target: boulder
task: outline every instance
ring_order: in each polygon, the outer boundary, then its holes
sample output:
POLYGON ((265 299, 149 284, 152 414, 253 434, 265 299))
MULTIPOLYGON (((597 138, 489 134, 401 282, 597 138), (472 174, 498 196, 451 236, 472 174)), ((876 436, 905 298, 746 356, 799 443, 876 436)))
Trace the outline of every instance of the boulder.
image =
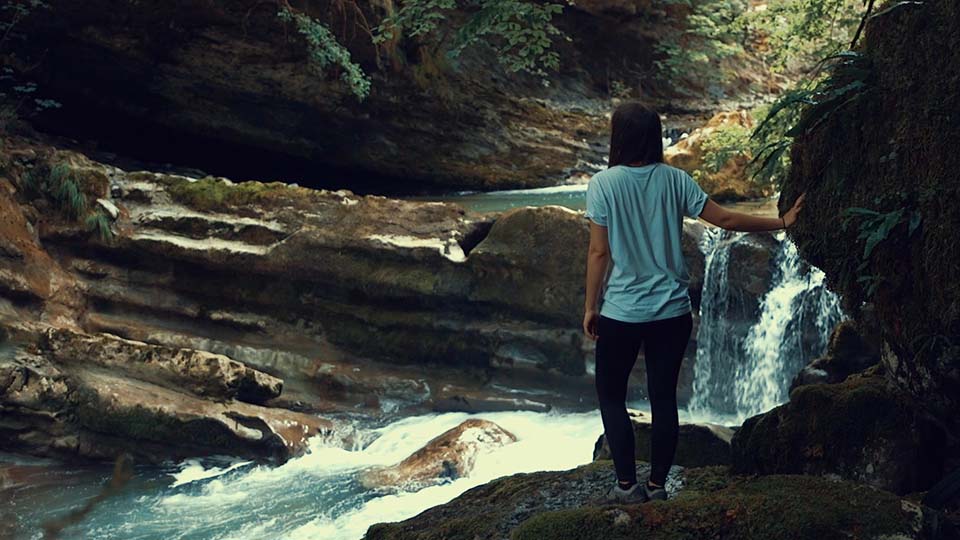
POLYGON ((597 462, 566 471, 512 475, 470 490, 447 503, 429 509, 403 522, 372 525, 363 540, 438 540, 442 539, 589 540, 639 538, 695 540, 706 538, 734 538, 746 540, 777 538, 821 538, 825 539, 868 538, 926 539, 935 526, 938 514, 910 500, 861 484, 800 475, 745 477, 732 476, 722 467, 686 469, 678 476, 672 500, 630 505, 611 505, 597 502, 615 481, 609 462, 597 462))
MULTIPOLYGON (((860 90, 843 96, 843 105, 824 114, 822 109, 812 109, 807 123, 816 127, 798 136, 792 150, 790 174, 783 187, 779 208, 786 210, 801 193, 806 193, 806 205, 800 219, 790 232, 803 258, 824 271, 830 287, 841 294, 852 315, 867 302, 874 306, 885 346, 881 358, 888 378, 938 416, 955 438, 960 436, 960 337, 960 282, 956 278, 960 251, 955 224, 960 223, 960 206, 950 203, 960 197, 956 172, 960 167, 960 133, 954 112, 960 109, 960 93, 939 90, 960 81, 960 6, 954 0, 930 0, 920 4, 904 5, 882 17, 871 17, 858 51, 863 58, 839 67, 834 79, 843 89, 865 83, 860 90), (848 216, 849 208, 865 208, 886 216, 883 227, 866 217, 848 216), (867 237, 879 241, 865 258, 867 237)), ((960 459, 960 446, 951 450, 954 459, 960 459)))
POLYGON ((791 392, 790 401, 768 412, 748 419, 733 436, 733 471, 748 474, 796 474, 829 475, 866 483, 900 494, 929 489, 943 474, 947 465, 945 451, 948 438, 941 425, 923 407, 922 403, 891 385, 878 366, 836 384, 815 384, 800 386, 791 392))
MULTIPOLYGON (((681 423, 674 464, 686 467, 700 467, 716 465, 729 465, 731 460, 731 441, 734 431, 724 426, 704 423, 681 423)), ((628 410, 633 427, 635 442, 635 456, 638 461, 650 462, 652 423, 652 417, 644 412, 633 410, 628 410)), ((601 435, 596 442, 593 455, 594 460, 611 460, 609 447, 605 435, 601 435)))
POLYGON ((828 383, 836 383, 842 381, 851 374, 860 372, 880 362, 880 350, 878 341, 872 341, 861 333, 862 323, 858 323, 851 320, 844 320, 832 332, 827 351, 825 355, 813 361, 799 372, 791 384, 791 389, 805 384, 828 383))
POLYGON ((385 489, 416 490, 432 485, 468 476, 472 471, 477 455, 517 441, 516 436, 492 422, 480 419, 469 419, 429 441, 424 447, 394 466, 369 470, 363 473, 361 481, 368 489, 385 489))
POLYGON ((474 271, 477 279, 476 287, 471 291, 471 300, 480 302, 511 303, 540 318, 559 319, 575 329, 581 317, 586 259, 585 255, 589 240, 589 231, 582 214, 559 206, 536 208, 520 208, 506 212, 498 218, 486 237, 471 253, 469 264, 474 271))

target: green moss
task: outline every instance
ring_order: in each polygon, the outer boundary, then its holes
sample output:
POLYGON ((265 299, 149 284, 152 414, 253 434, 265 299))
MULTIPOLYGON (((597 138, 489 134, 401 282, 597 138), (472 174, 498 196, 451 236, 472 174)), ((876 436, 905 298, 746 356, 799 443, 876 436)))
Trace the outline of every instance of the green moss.
POLYGON ((264 183, 252 181, 233 184, 229 184, 221 179, 209 177, 194 181, 182 177, 166 176, 158 176, 153 179, 164 184, 168 192, 177 202, 201 211, 224 210, 266 201, 284 190, 289 189, 288 185, 280 182, 264 183))
POLYGON ((589 507, 541 513, 524 522, 510 537, 514 540, 573 540, 645 538, 669 540, 693 540, 718 537, 736 539, 799 538, 842 539, 908 532, 910 521, 896 496, 864 486, 804 476, 770 476, 757 478, 734 477, 723 489, 702 492, 692 491, 671 501, 620 507, 619 512, 600 507, 589 507))
POLYGON ((582 540, 637 539, 692 540, 704 538, 742 539, 801 538, 835 539, 868 538, 910 531, 914 517, 902 508, 900 499, 893 494, 854 483, 832 481, 821 477, 786 475, 762 477, 734 476, 724 467, 685 469, 682 490, 670 501, 631 505, 600 505, 593 496, 613 481, 610 461, 599 461, 570 471, 523 474, 503 478, 470 490, 454 500, 401 523, 374 525, 364 540, 471 540, 509 537, 513 540, 582 540))
POLYGON ((619 525, 615 524, 609 510, 605 511, 598 508, 581 508, 551 512, 535 516, 526 522, 511 535, 512 540, 611 540, 628 539, 634 537, 629 522, 619 525))
POLYGON ((732 443, 734 471, 740 473, 775 473, 834 474, 872 483, 898 493, 927 489, 943 474, 945 465, 943 453, 944 435, 941 426, 930 420, 925 410, 906 394, 891 387, 876 365, 862 374, 856 374, 837 384, 815 384, 802 386, 793 391, 789 402, 767 413, 748 419, 734 436, 732 443))

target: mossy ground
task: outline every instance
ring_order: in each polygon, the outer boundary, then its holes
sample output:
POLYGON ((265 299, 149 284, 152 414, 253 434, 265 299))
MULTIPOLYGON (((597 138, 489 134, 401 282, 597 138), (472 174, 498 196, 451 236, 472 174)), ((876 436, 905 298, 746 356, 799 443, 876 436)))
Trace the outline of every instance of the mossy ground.
POLYGON ((909 531, 909 520, 896 496, 867 487, 803 476, 768 476, 759 478, 735 477, 719 489, 687 490, 671 501, 619 507, 618 512, 596 507, 589 507, 539 514, 519 526, 510 537, 515 540, 600 540, 645 538, 671 540, 714 538, 748 539, 787 538, 807 538, 830 539, 866 538, 909 531))
POLYGON ((611 540, 624 539, 698 540, 703 538, 760 539, 816 538, 825 539, 870 538, 886 534, 911 533, 914 516, 904 509, 899 498, 893 494, 862 485, 809 476, 781 475, 761 477, 733 476, 723 467, 688 469, 684 472, 684 487, 672 500, 633 505, 603 505, 590 498, 576 498, 576 489, 590 491, 595 482, 606 488, 606 478, 600 473, 610 466, 609 461, 599 461, 571 471, 517 475, 501 479, 471 490, 448 504, 428 511, 406 522, 375 525, 368 532, 365 540, 464 540, 509 538, 513 540, 611 540))

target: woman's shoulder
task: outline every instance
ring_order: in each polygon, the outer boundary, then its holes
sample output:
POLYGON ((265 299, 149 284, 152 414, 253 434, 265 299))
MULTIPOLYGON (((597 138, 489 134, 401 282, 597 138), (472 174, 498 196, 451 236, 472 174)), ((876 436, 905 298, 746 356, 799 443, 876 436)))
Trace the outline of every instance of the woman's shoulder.
POLYGON ((682 169, 672 166, 666 163, 660 163, 657 167, 658 172, 672 178, 679 179, 683 179, 691 175, 682 169))

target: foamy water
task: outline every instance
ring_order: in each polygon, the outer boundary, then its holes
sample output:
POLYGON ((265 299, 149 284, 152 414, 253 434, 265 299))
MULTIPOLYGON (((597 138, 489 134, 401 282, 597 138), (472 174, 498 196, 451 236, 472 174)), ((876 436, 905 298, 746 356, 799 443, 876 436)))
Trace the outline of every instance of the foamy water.
MULTIPOLYGON (((432 507, 449 501, 468 489, 505 475, 527 472, 569 469, 591 461, 594 443, 603 430, 598 413, 557 414, 526 412, 504 412, 475 415, 460 413, 437 414, 407 418, 381 428, 363 431, 363 436, 372 442, 354 450, 326 445, 316 438, 307 454, 274 468, 242 461, 208 463, 202 460, 187 460, 167 473, 142 471, 134 484, 116 497, 107 500, 71 532, 85 538, 110 539, 256 539, 265 538, 333 540, 358 540, 373 523, 404 520, 432 507), (413 492, 390 493, 366 490, 359 482, 359 474, 370 467, 392 465, 407 457, 432 439, 469 418, 480 418, 492 421, 516 435, 518 441, 478 455, 470 476, 413 492)), ((62 515, 63 501, 48 501, 46 508, 60 508, 60 514, 33 507, 40 514, 17 516, 32 525, 62 515)), ((34 527, 31 538, 42 538, 34 527)), ((344 425, 343 430, 355 430, 355 426, 344 425)))

